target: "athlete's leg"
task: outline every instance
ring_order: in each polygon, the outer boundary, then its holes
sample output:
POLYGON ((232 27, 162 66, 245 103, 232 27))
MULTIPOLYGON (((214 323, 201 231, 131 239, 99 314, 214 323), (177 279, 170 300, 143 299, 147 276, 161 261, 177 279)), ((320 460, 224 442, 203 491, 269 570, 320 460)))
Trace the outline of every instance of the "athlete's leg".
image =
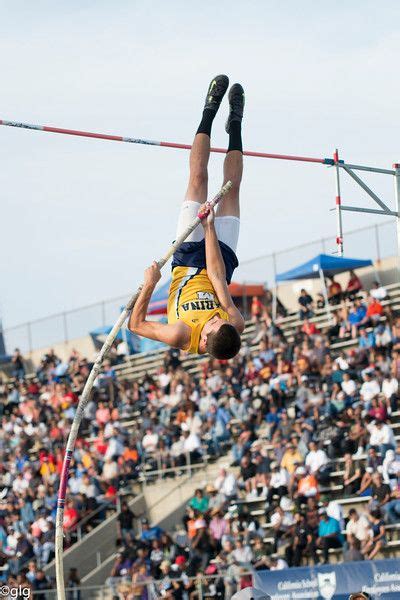
POLYGON ((190 153, 190 169, 188 186, 185 197, 185 201, 192 201, 202 203, 206 202, 208 187, 208 173, 207 169, 210 152, 210 136, 204 133, 196 133, 190 153))
MULTIPOLYGON (((196 216, 198 212, 200 205, 207 200, 208 176, 207 168, 210 154, 210 138, 213 121, 218 110, 229 83, 229 78, 225 75, 219 75, 211 81, 208 89, 201 121, 196 133, 190 155, 190 172, 188 185, 184 201, 182 205, 178 221, 177 231, 177 235, 183 232, 196 216)), ((198 241, 202 240, 204 236, 202 228, 198 227, 187 239, 187 241, 198 241)))
POLYGON ((232 187, 229 193, 225 196, 218 206, 217 217, 222 217, 231 216, 240 218, 239 191, 242 178, 243 166, 243 161, 241 131, 241 124, 243 116, 244 102, 244 92, 241 84, 234 84, 231 88, 229 94, 230 111, 226 126, 226 130, 229 135, 229 142, 228 151, 224 163, 224 184, 229 180, 232 182, 232 187))
POLYGON ((243 155, 241 151, 236 150, 228 151, 225 159, 223 168, 224 184, 228 181, 231 181, 232 185, 231 189, 224 197, 218 206, 217 213, 217 217, 228 216, 240 217, 239 191, 242 178, 243 166, 243 155))
POLYGON ((204 203, 207 199, 208 174, 207 169, 210 152, 210 140, 212 124, 221 102, 230 81, 226 75, 218 75, 210 83, 207 93, 201 121, 196 133, 190 155, 190 170, 188 187, 186 193, 185 200, 194 201, 204 203))

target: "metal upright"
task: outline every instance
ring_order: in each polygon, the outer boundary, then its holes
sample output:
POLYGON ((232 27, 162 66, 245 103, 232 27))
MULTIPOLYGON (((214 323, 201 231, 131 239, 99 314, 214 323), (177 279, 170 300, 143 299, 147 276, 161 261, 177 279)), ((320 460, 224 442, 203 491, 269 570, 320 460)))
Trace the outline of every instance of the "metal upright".
POLYGON ((341 209, 340 177, 339 160, 338 149, 336 149, 333 156, 335 167, 336 198, 335 200, 336 210, 336 219, 337 231, 336 238, 337 252, 340 257, 344 256, 343 255, 343 231, 341 209))

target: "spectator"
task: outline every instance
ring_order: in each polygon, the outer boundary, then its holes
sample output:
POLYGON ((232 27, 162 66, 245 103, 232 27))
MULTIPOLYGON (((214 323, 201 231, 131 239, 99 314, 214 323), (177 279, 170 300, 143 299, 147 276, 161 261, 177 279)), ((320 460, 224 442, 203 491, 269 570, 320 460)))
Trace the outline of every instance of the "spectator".
POLYGON ((19 349, 16 347, 12 356, 11 360, 13 367, 12 371, 12 375, 15 379, 19 380, 23 380, 25 375, 25 368, 23 358, 19 349))
POLYGON ((271 475, 267 497, 267 503, 271 505, 274 495, 278 496, 280 498, 288 493, 288 488, 289 478, 287 470, 284 468, 279 466, 279 463, 275 461, 271 463, 271 475))
POLYGON ((225 500, 230 500, 236 497, 237 491, 237 482, 235 477, 233 473, 228 471, 228 467, 220 467, 219 474, 214 483, 216 490, 223 496, 225 500))
POLYGON ((388 293, 385 287, 378 282, 379 281, 374 281, 373 285, 370 291, 370 296, 375 299, 379 301, 386 299, 388 297, 388 293))
POLYGON ((66 583, 67 593, 67 600, 80 600, 81 596, 79 588, 80 586, 80 579, 78 573, 77 567, 70 568, 66 583))
POLYGON ((202 489, 196 489, 194 497, 189 501, 189 506, 195 510, 196 512, 203 513, 207 512, 208 508, 209 501, 208 497, 204 494, 202 489))
POLYGON ((359 278, 353 270, 351 270, 349 274, 349 280, 347 284, 345 295, 350 299, 353 300, 359 292, 363 289, 361 280, 359 278))
POLYGON ((381 420, 377 420, 371 427, 370 432, 371 432, 370 439, 370 445, 378 450, 383 458, 388 450, 395 450, 395 439, 394 434, 392 428, 381 420))
POLYGON ((360 467, 358 463, 349 452, 344 455, 344 461, 343 484, 344 486, 343 490, 346 497, 354 495, 360 487, 361 479, 361 471, 360 467))
POLYGON ((362 544, 361 550, 365 558, 371 561, 375 556, 387 542, 385 534, 385 525, 381 515, 381 511, 379 510, 373 510, 370 515, 371 527, 369 538, 362 544))
POLYGON ((316 476, 314 474, 310 473, 307 467, 299 466, 295 473, 295 482, 297 482, 297 488, 293 495, 296 501, 299 510, 302 506, 302 505, 306 504, 310 497, 318 497, 318 484, 316 476))
POLYGON ((383 314, 383 307, 381 303, 375 298, 371 296, 368 301, 368 305, 366 315, 368 322, 372 325, 377 324, 380 320, 383 314))
POLYGON ((134 522, 137 517, 134 513, 129 507, 127 502, 123 501, 121 504, 121 511, 117 518, 117 523, 119 535, 122 540, 133 540, 135 536, 134 522))
POLYGON ((317 292, 316 308, 319 310, 323 310, 325 307, 325 298, 323 293, 319 292, 318 294, 317 292))
POLYGON ((263 310, 263 305, 261 301, 257 296, 253 296, 252 298, 251 309, 251 315, 252 321, 257 322, 261 317, 263 310))
POLYGON ((313 300, 311 296, 305 289, 301 289, 300 295, 298 299, 298 303, 300 307, 299 312, 299 319, 311 318, 313 315, 313 300))
POLYGON ((317 444, 313 440, 309 444, 309 452, 306 458, 305 464, 309 469, 310 473, 314 475, 320 483, 326 483, 329 479, 329 460, 327 455, 325 451, 319 448, 317 444))
POLYGON ((163 530, 158 526, 154 526, 150 527, 148 520, 144 517, 141 522, 142 531, 140 537, 141 541, 146 542, 150 542, 153 540, 159 540, 163 534, 163 530))
POLYGON ((308 337, 317 335, 319 331, 315 324, 309 321, 308 317, 303 317, 304 322, 301 328, 301 331, 308 337))
POLYGON ((285 551, 286 560, 289 567, 295 566, 296 567, 300 566, 302 557, 308 545, 309 539, 309 534, 307 530, 306 522, 304 514, 297 512, 295 515, 295 523, 293 527, 293 535, 285 551))
POLYGON ((367 517, 362 514, 360 516, 355 508, 350 509, 348 514, 349 518, 346 528, 346 537, 349 547, 355 538, 360 544, 364 544, 369 538, 370 524, 367 517))
POLYGON ((388 484, 384 483, 383 482, 381 474, 378 472, 374 472, 372 475, 372 484, 371 489, 372 501, 372 505, 377 509, 383 509, 384 511, 384 506, 389 503, 391 496, 391 490, 388 484))
POLYGON ((329 563, 329 549, 342 548, 343 540, 341 532, 340 523, 335 519, 328 516, 325 510, 322 510, 318 530, 318 537, 316 543, 317 547, 322 550, 323 560, 324 564, 329 563))
POLYGON ((334 305, 339 304, 342 299, 342 288, 339 282, 337 282, 334 278, 334 276, 329 277, 329 278, 331 282, 328 287, 328 298, 330 303, 334 305))

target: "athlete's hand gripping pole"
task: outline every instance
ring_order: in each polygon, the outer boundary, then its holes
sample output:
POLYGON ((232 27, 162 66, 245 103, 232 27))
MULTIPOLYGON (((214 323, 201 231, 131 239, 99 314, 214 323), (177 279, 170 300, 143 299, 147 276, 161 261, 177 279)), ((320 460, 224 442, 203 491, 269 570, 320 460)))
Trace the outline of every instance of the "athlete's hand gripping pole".
MULTIPOLYGON (((57 600, 66 600, 63 567, 63 523, 66 494, 70 464, 78 432, 86 406, 89 401, 94 382, 100 371, 103 360, 111 347, 119 331, 135 304, 142 288, 141 285, 136 293, 132 296, 108 335, 94 363, 83 390, 73 421, 67 442, 60 482, 58 497, 56 518, 55 549, 57 600)), ((210 213, 227 192, 231 189, 232 184, 229 180, 214 198, 203 205, 197 216, 182 234, 176 239, 162 258, 157 261, 161 269, 174 253, 194 230, 210 213)))

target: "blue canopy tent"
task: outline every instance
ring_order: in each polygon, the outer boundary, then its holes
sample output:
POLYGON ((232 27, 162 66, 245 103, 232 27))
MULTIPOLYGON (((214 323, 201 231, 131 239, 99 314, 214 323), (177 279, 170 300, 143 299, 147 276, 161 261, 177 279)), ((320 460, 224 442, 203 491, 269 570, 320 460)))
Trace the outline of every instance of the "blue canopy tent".
POLYGON ((321 270, 328 277, 344 272, 373 265, 371 260, 337 257, 331 255, 319 254, 310 260, 290 270, 277 274, 276 279, 277 282, 284 281, 316 278, 320 277, 321 270))
POLYGON ((277 293, 277 284, 280 282, 303 279, 313 279, 320 278, 328 315, 330 316, 330 310, 325 280, 325 276, 330 277, 340 273, 373 265, 372 260, 366 259, 346 258, 323 254, 319 254, 310 260, 301 264, 294 268, 276 275, 275 288, 275 298, 277 293))

